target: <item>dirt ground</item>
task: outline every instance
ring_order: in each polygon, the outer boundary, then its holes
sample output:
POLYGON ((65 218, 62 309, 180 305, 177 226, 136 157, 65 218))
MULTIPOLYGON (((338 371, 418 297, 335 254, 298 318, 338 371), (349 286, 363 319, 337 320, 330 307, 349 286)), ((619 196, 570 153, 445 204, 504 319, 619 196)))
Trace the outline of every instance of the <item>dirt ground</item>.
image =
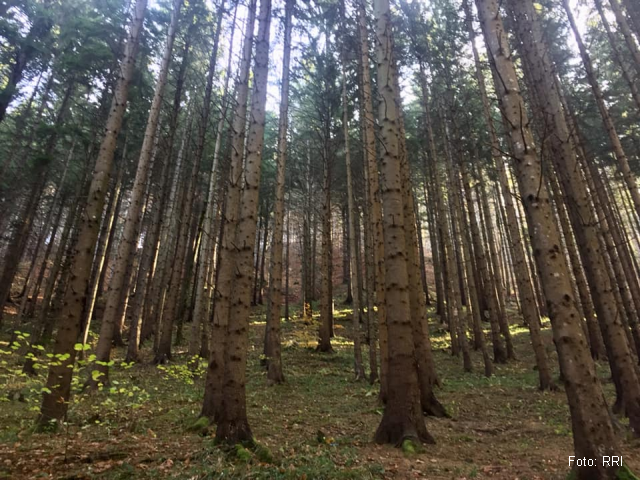
MULTIPOLYGON (((174 362, 158 368, 147 364, 131 366, 120 363, 122 352, 117 352, 111 388, 93 395, 76 395, 70 409, 68 424, 56 434, 33 433, 31 428, 38 409, 45 367, 38 378, 28 379, 19 375, 18 355, 1 341, 0 384, 4 393, 0 406, 0 478, 23 479, 170 479, 374 479, 502 479, 509 480, 566 479, 573 443, 564 391, 539 393, 527 331, 512 318, 512 330, 518 361, 495 367, 495 375, 488 379, 482 376, 481 355, 473 352, 475 373, 463 373, 461 359, 450 356, 447 334, 436 320, 431 318, 431 333, 437 367, 443 386, 436 393, 452 417, 447 419, 426 418, 427 427, 437 442, 412 455, 394 447, 375 445, 371 440, 383 412, 377 400, 378 386, 353 381, 352 345, 346 338, 350 325, 349 310, 336 311, 335 355, 314 352, 317 324, 305 325, 298 319, 284 323, 283 361, 287 383, 268 388, 260 361, 263 318, 257 310, 251 329, 252 343, 248 368, 247 402, 252 430, 264 453, 239 448, 224 450, 213 444, 213 429, 195 424, 202 402, 204 362, 193 373, 181 346, 176 347, 174 362)), ((639 442, 620 432, 620 455, 635 472, 640 471, 639 442)), ((613 393, 604 364, 599 368, 608 396, 613 393)), ((555 358, 548 325, 545 330, 550 355, 555 358)))

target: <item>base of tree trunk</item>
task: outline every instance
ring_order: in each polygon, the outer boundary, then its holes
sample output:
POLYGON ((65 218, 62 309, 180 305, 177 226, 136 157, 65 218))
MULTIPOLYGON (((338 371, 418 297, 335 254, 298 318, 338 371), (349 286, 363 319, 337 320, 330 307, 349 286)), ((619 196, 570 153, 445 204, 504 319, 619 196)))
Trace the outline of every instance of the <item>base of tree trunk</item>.
POLYGON ((271 361, 273 362, 268 362, 267 382, 268 386, 285 383, 285 380, 281 365, 279 367, 275 362, 271 361))
POLYGON ((335 353, 329 341, 326 343, 319 343, 317 347, 316 348, 316 352, 325 353, 335 353))
POLYGON ((421 407, 424 415, 428 416, 432 416, 438 418, 450 418, 450 416, 443 405, 442 405, 432 392, 430 396, 426 401, 423 399, 421 407))
POLYGON ((140 363, 140 359, 138 354, 128 353, 130 352, 128 352, 125 358, 125 363, 140 363))
POLYGON ((218 423, 215 440, 219 443, 230 445, 242 444, 243 445, 253 445, 254 441, 252 433, 247 419, 226 419, 223 414, 218 423))
POLYGON ((157 353, 154 358, 153 363, 155 365, 163 365, 168 363, 171 359, 171 354, 169 353, 157 353))
POLYGON ((408 440, 419 443, 433 444, 437 443, 427 430, 422 417, 414 421, 406 415, 384 415, 382 420, 374 436, 374 441, 379 444, 391 444, 397 447, 401 447, 404 441, 408 440))
POLYGON ((493 362, 496 364, 506 364, 508 360, 507 357, 506 352, 502 350, 496 350, 494 347, 493 354, 494 352, 494 357, 493 362))

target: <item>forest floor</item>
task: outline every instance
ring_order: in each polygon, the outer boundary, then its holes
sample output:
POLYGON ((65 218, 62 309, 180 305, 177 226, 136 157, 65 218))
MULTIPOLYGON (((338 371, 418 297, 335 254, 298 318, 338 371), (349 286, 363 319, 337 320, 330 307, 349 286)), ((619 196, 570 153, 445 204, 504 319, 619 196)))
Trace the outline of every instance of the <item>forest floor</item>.
MULTIPOLYGON (((448 336, 434 317, 430 320, 434 353, 443 387, 435 392, 452 417, 447 419, 426 418, 427 426, 438 443, 409 456, 395 447, 374 445, 372 438, 383 412, 377 401, 378 388, 352 379, 352 344, 345 338, 350 325, 350 310, 336 310, 336 336, 332 341, 336 354, 315 353, 317 323, 305 326, 299 318, 283 324, 283 361, 287 383, 268 388, 260 361, 264 317, 258 309, 252 320, 247 392, 248 412, 255 439, 270 451, 272 458, 245 450, 224 451, 214 445, 212 431, 192 431, 202 402, 204 362, 199 365, 194 379, 183 348, 176 346, 174 361, 162 367, 122 364, 122 351, 116 352, 112 387, 93 395, 76 395, 71 403, 68 424, 56 434, 33 433, 31 428, 38 410, 45 369, 37 379, 27 379, 19 375, 18 354, 0 341, 0 439, 0 478, 23 479, 53 478, 60 479, 309 479, 486 479, 525 480, 566 478, 573 443, 564 391, 539 393, 527 331, 513 319, 512 332, 519 361, 495 366, 495 376, 484 378, 480 353, 473 352, 475 373, 463 373, 461 360, 450 355, 448 336)), ((636 472, 640 471, 640 442, 621 437, 621 457, 636 472)), ((605 365, 599 370, 609 397, 613 394, 605 365)), ((555 357, 547 321, 545 331, 549 354, 555 357)), ((80 368, 78 386, 87 373, 80 368)))

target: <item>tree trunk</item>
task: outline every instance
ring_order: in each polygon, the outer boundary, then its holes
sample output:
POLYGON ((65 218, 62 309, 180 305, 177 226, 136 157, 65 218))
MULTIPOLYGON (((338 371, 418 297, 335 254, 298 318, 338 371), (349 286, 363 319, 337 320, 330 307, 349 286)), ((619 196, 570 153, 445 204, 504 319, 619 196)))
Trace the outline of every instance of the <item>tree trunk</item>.
POLYGON ((354 347, 354 372, 355 380, 364 380, 366 376, 362 359, 360 317, 361 313, 360 296, 360 279, 358 274, 360 267, 358 260, 357 236, 359 232, 356 228, 355 218, 357 214, 353 188, 353 176, 351 158, 349 134, 349 119, 347 95, 345 51, 343 47, 342 55, 342 87, 343 131, 345 146, 345 151, 347 194, 348 237, 350 266, 349 270, 351 287, 353 291, 352 332, 354 347))
POLYGON ((624 404, 633 430, 640 432, 640 386, 624 331, 612 286, 605 264, 599 240, 599 225, 590 204, 590 199, 571 141, 570 131, 562 107, 560 93, 557 89, 554 70, 548 58, 546 46, 539 19, 531 0, 512 0, 511 4, 515 17, 517 34, 523 46, 523 57, 529 76, 525 76, 541 110, 545 123, 542 127, 550 134, 549 141, 550 157, 560 178, 561 185, 571 207, 569 213, 590 286, 598 320, 601 324, 605 344, 610 350, 609 360, 620 379, 624 395, 624 404))
POLYGON ((456 180, 455 189, 453 193, 457 198, 455 205, 456 209, 460 209, 457 213, 460 219, 460 227, 462 235, 462 250, 466 271, 466 282, 471 302, 467 309, 467 315, 473 327, 474 337, 474 341, 477 350, 481 351, 483 358, 485 376, 490 377, 493 372, 493 365, 487 348, 482 325, 482 312, 476 285, 476 279, 479 272, 474 267, 472 242, 469 224, 464 206, 463 188, 460 177, 456 174, 456 180))
POLYGON ((121 62, 121 76, 118 81, 100 150, 96 163, 86 206, 79 225, 78 241, 72 253, 71 274, 71 284, 65 295, 64 307, 60 319, 60 328, 57 334, 53 354, 68 357, 50 367, 47 382, 47 389, 43 396, 43 401, 38 422, 39 428, 47 428, 51 422, 62 421, 67 413, 71 387, 71 382, 76 353, 74 347, 81 329, 83 302, 90 278, 93 253, 99 231, 101 217, 119 131, 126 107, 129 85, 133 75, 138 44, 148 0, 136 0, 123 58, 121 62))
POLYGON ((604 128, 607 132, 612 149, 618 163, 619 168, 625 183, 631 195, 636 213, 640 218, 640 192, 638 188, 636 178, 629 165, 628 159, 623 147, 608 109, 589 54, 578 29, 570 7, 567 0, 563 0, 563 5, 581 55, 583 65, 603 123, 604 128))
POLYGON ((383 230, 382 205, 376 149, 375 123, 369 59, 369 46, 365 0, 358 0, 358 23, 360 46, 360 60, 362 71, 363 124, 365 167, 367 172, 368 204, 371 225, 375 286, 375 305, 377 309, 377 317, 380 354, 380 387, 379 398, 382 403, 386 402, 388 394, 387 382, 388 376, 388 362, 387 308, 386 304, 384 235, 383 230))
MULTIPOLYGON (((269 384, 277 384, 285 382, 282 370, 280 316, 282 301, 282 282, 283 230, 285 203, 284 205, 286 170, 286 165, 288 150, 287 140, 289 107, 289 89, 292 19, 295 0, 287 0, 285 5, 284 36, 284 43, 280 100, 278 139, 278 150, 276 180, 276 188, 274 204, 274 226, 271 249, 270 266, 269 293, 268 297, 269 305, 266 321, 266 331, 265 354, 267 358, 267 380, 269 384)), ((289 214, 287 220, 287 281, 288 279, 289 233, 289 214)), ((288 317, 287 311, 284 318, 288 317)))
POLYGON ((138 242, 140 220, 143 215, 149 172, 154 159, 156 136, 172 52, 183 0, 174 0, 167 38, 145 131, 126 217, 124 223, 122 238, 118 246, 113 275, 110 280, 98 343, 96 349, 96 363, 90 368, 91 372, 87 384, 96 389, 99 381, 106 385, 109 381, 108 375, 109 371, 107 364, 110 360, 111 349, 118 322, 121 317, 118 313, 126 298, 130 276, 132 255, 136 250, 138 242), (97 376, 92 372, 98 370, 101 375, 97 376))
MULTIPOLYGON (((256 11, 256 0, 251 0, 248 10, 248 16, 245 26, 242 54, 236 86, 236 98, 231 130, 231 165, 222 221, 222 232, 221 251, 216 272, 214 318, 212 328, 212 345, 207 372, 203 406, 201 415, 216 421, 222 420, 223 410, 223 391, 225 380, 229 316, 232 288, 237 288, 236 280, 236 251, 235 236, 240 204, 242 171, 248 95, 248 83, 253 41, 253 35, 256 11)), ((252 438, 248 424, 237 433, 252 438)), ((255 237, 254 231, 251 242, 255 237)))
POLYGON ((246 157, 243 182, 244 186, 239 211, 235 241, 236 248, 234 288, 228 312, 221 313, 228 316, 224 362, 223 400, 216 433, 216 440, 232 445, 253 440, 247 417, 245 388, 248 339, 248 321, 250 313, 250 289, 252 258, 255 246, 254 240, 256 233, 262 153, 264 138, 269 52, 269 43, 271 16, 271 0, 262 0, 258 17, 258 28, 253 75, 254 81, 250 114, 252 119, 247 136, 246 157))
MULTIPOLYGON (((501 111, 507 120, 521 196, 526 209, 537 263, 543 282, 544 292, 548 302, 554 336, 565 385, 572 421, 575 454, 579 457, 593 458, 616 450, 617 443, 601 387, 596 375, 594 363, 588 352, 571 286, 569 270, 564 255, 560 250, 560 233, 552 219, 552 213, 547 191, 542 180, 542 169, 528 125, 527 111, 520 93, 516 72, 508 46, 508 42, 496 0, 476 0, 480 20, 491 63, 496 73, 495 87, 499 97, 501 111)), ((600 478, 613 478, 617 469, 599 465, 595 467, 577 467, 577 478, 581 480, 592 479, 596 468, 600 478)))
POLYGON ((640 76, 640 49, 632 33, 623 10, 618 0, 609 0, 609 2, 615 17, 619 28, 624 38, 628 48, 632 56, 634 68, 640 76))
MULTIPOLYGON (((0 123, 4 120, 6 113, 8 107, 17 92, 19 85, 23 78, 24 72, 39 52, 37 45, 38 41, 46 41, 52 27, 52 21, 50 15, 38 15, 32 24, 22 44, 12 56, 13 62, 10 64, 8 78, 6 83, 0 91, 0 123)), ((41 8, 51 8, 52 0, 43 0, 41 8)))
POLYGON ((484 119, 489 131, 491 142, 491 153, 498 173, 499 181, 503 194, 507 219, 506 223, 508 227, 511 241, 510 249, 514 259, 514 267, 524 323, 529 327, 539 377, 539 386, 541 390, 551 389, 555 387, 552 380, 544 344, 541 334, 541 324, 536 299, 529 274, 524 243, 520 233, 519 225, 507 177, 505 165, 501 153, 500 145, 491 113, 491 109, 478 53, 475 42, 475 33, 473 26, 471 9, 469 3, 465 0, 463 5, 465 10, 467 27, 473 52, 476 78, 478 82, 483 108, 484 119))
POLYGON ((374 13, 376 21, 376 51, 378 84, 382 99, 379 110, 382 142, 385 147, 382 154, 382 200, 384 208, 384 226, 385 268, 384 283, 386 290, 388 349, 388 374, 386 378, 387 400, 384 414, 375 435, 375 442, 400 445, 405 441, 415 441, 434 442, 424 423, 420 401, 420 386, 415 361, 415 346, 412 340, 413 332, 411 316, 407 253, 406 248, 402 190, 402 154, 404 141, 400 133, 400 92, 396 90, 396 69, 393 54, 393 42, 389 4, 387 0, 374 0, 374 13))

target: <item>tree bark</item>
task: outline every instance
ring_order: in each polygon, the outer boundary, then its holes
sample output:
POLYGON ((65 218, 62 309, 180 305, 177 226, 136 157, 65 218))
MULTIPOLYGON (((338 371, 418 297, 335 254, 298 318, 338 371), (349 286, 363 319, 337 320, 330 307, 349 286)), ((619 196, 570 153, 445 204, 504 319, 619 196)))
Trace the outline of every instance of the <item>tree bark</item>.
POLYGON ((71 387, 71 381, 76 353, 74 347, 81 329, 83 302, 90 278, 93 253, 99 231, 100 221, 119 131, 126 108, 129 85, 133 76, 136 53, 148 0, 136 0, 123 58, 121 62, 121 76, 118 81, 100 150, 96 163, 85 209, 80 221, 78 239, 72 255, 70 287, 65 295, 64 307, 60 319, 60 326, 55 343, 53 353, 67 358, 50 367, 47 382, 47 391, 43 395, 43 401, 38 422, 39 428, 46 428, 51 422, 62 421, 67 413, 71 387))
MULTIPOLYGON (((236 103, 231 129, 231 165, 222 221, 223 230, 220 255, 216 273, 218 277, 215 286, 215 306, 212 330, 212 344, 207 372, 203 405, 201 415, 216 421, 220 420, 223 413, 223 392, 225 377, 230 303, 232 294, 232 288, 236 272, 236 251, 235 236, 238 219, 241 191, 241 182, 245 135, 248 94, 248 83, 253 41, 253 34, 256 12, 256 0, 251 0, 248 10, 248 16, 245 27, 241 61, 236 86, 236 103)), ((247 422, 246 427, 237 432, 251 438, 251 433, 247 422)), ((241 416, 243 411, 235 412, 241 416)), ((243 337, 241 331, 238 336, 243 337)))
POLYGON ((422 415, 418 374, 415 364, 415 346, 412 340, 413 332, 411 316, 406 235, 403 210, 401 158, 404 140, 400 133, 399 93, 397 89, 395 61, 393 55, 393 40, 390 11, 388 0, 374 0, 374 12, 376 23, 376 52, 378 85, 382 98, 379 109, 379 118, 381 126, 381 140, 384 146, 381 156, 382 176, 382 200, 384 208, 384 224, 385 270, 384 283, 386 290, 388 349, 387 401, 383 417, 375 435, 375 442, 401 445, 405 440, 414 441, 434 442, 425 425, 422 415))
POLYGON ((380 354, 380 386, 379 399, 384 404, 387 398, 388 355, 387 312, 386 304, 384 235, 383 230, 382 205, 376 148, 375 123, 372 98, 371 74, 369 63, 369 44, 365 0, 358 0, 358 23, 360 46, 360 57, 362 80, 364 148, 367 175, 368 203, 371 224, 375 286, 375 304, 377 311, 377 318, 380 354))
POLYGON ((560 93, 557 88, 554 69, 549 59, 545 41, 539 19, 531 0, 511 0, 511 5, 515 18, 516 32, 523 47, 523 58, 529 76, 525 77, 544 118, 543 130, 550 133, 548 138, 550 157, 560 178, 560 182, 571 208, 569 212, 591 290, 597 316, 602 328, 605 345, 610 351, 609 359, 620 380, 624 395, 624 405, 633 430, 640 432, 640 386, 620 317, 621 312, 616 303, 612 283, 609 277, 600 244, 597 218, 590 204, 590 198, 571 140, 570 132, 563 109, 560 93))
POLYGON ((355 380, 364 380, 366 376, 362 359, 360 318, 361 314, 360 295, 360 281, 358 273, 361 267, 358 262, 357 243, 356 238, 359 232, 356 228, 355 218, 357 213, 355 204, 349 134, 349 119, 347 95, 345 52, 343 48, 342 55, 342 87, 343 131, 345 146, 345 156, 347 179, 347 205, 349 254, 350 264, 349 273, 351 286, 353 291, 352 332, 354 347, 354 372, 355 380))
POLYGON ((232 445, 253 440, 247 417, 245 388, 248 339, 248 321, 250 313, 250 305, 251 271, 259 203, 259 191, 265 123, 265 115, 269 54, 269 43, 271 16, 271 0, 261 0, 260 9, 258 16, 258 29, 253 74, 254 82, 251 103, 251 121, 247 137, 246 158, 243 181, 244 185, 239 211, 235 241, 236 246, 234 287, 228 312, 221 312, 228 315, 227 337, 224 358, 223 402, 216 433, 216 440, 232 445))
MULTIPOLYGON (((285 7, 284 32, 284 42, 280 99, 278 138, 278 150, 276 180, 276 188, 274 204, 274 225, 271 249, 270 266, 269 293, 268 297, 269 305, 266 321, 266 331, 265 354, 267 358, 267 380, 269 384, 277 384, 285 382, 282 370, 280 316, 282 301, 282 283, 283 229, 284 225, 286 164, 288 152, 287 137, 288 128, 290 60, 293 10, 295 5, 295 0, 287 0, 285 7)), ((289 244, 289 216, 287 216, 287 260, 289 244)), ((288 262, 287 264, 287 279, 288 277, 288 262)))
MULTIPOLYGON (((573 298, 569 271, 564 254, 560 250, 560 233, 552 219, 552 212, 547 191, 542 180, 542 169, 528 125, 527 113, 519 87, 516 73, 499 9, 497 0, 475 0, 490 60, 495 71, 495 86, 499 97, 501 110, 508 122, 509 135, 515 157, 514 162, 521 194, 527 214, 537 263, 543 282, 544 292, 548 302, 554 338, 565 383, 565 388, 572 418, 574 445, 576 456, 594 457, 616 450, 617 443, 601 387, 596 375, 594 363, 589 354, 580 323, 579 313, 573 298)), ((576 467, 577 479, 585 480, 594 478, 594 469, 600 478, 614 478, 617 469, 600 465, 596 467, 576 467)))

